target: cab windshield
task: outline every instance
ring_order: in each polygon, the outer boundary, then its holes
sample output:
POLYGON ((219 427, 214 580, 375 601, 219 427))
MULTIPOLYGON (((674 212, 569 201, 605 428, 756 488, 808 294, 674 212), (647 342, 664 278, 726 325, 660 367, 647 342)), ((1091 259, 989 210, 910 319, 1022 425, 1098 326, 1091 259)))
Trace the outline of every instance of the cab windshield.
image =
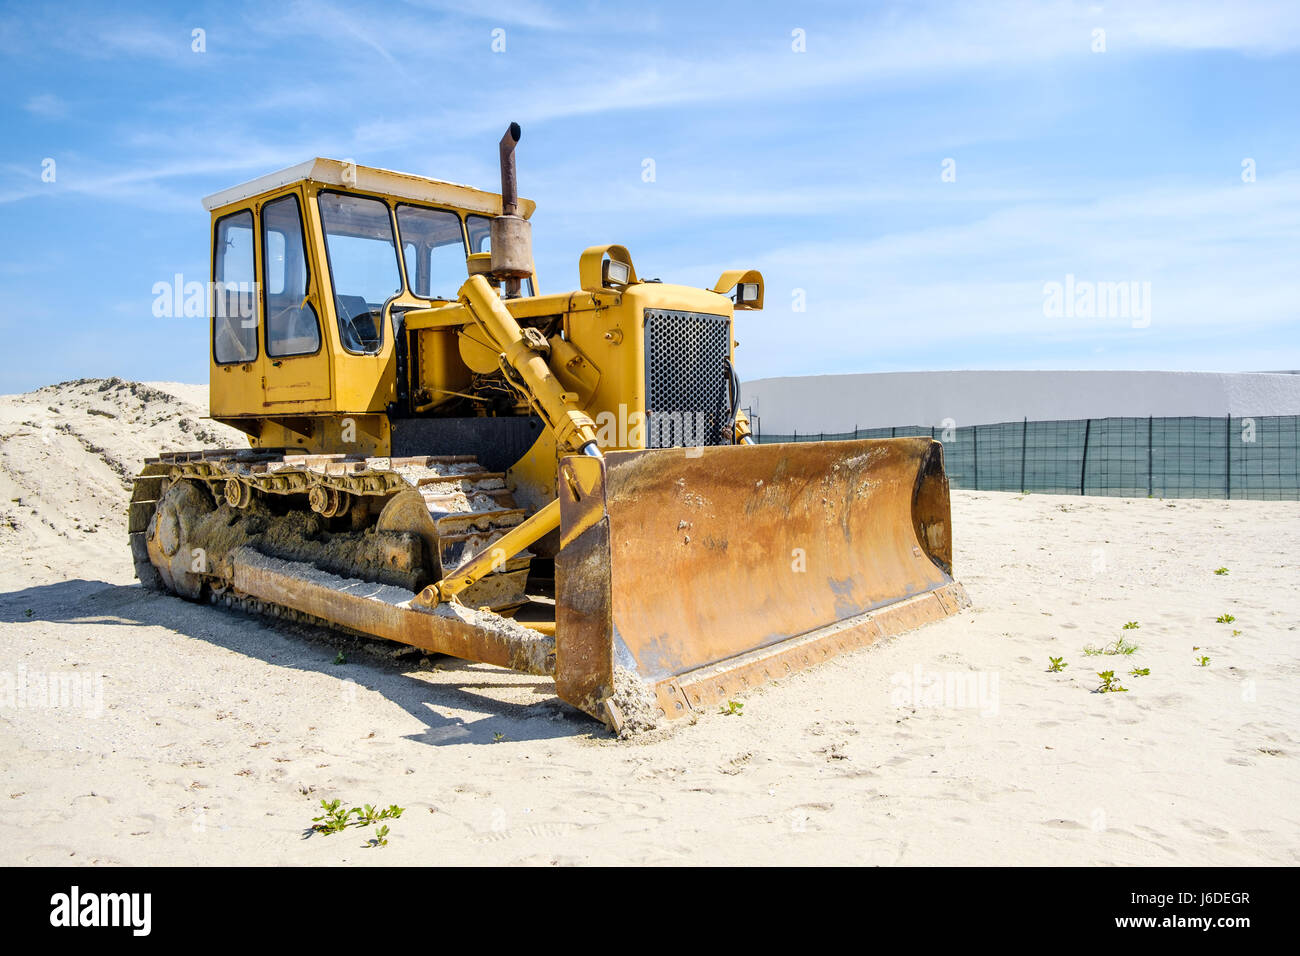
MULTIPOLYGON (((490 252, 490 218, 470 214, 464 226, 458 212, 400 202, 395 207, 396 231, 388 203, 378 198, 322 190, 318 199, 341 343, 350 352, 365 354, 380 352, 384 341, 384 309, 389 301, 403 292, 403 265, 406 287, 413 296, 433 300, 454 301, 468 276, 467 252, 490 252)), ((531 276, 522 282, 522 293, 528 297, 534 294, 531 276)))
POLYGON ((360 353, 377 353, 383 345, 383 309, 388 300, 402 291, 402 282, 389 207, 381 200, 350 194, 323 192, 318 196, 341 342, 347 350, 360 353))

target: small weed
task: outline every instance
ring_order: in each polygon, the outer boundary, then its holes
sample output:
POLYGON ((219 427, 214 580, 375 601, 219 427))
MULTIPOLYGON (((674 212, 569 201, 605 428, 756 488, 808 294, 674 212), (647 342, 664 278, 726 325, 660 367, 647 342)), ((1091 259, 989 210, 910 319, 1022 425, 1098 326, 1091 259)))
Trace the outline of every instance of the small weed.
POLYGON ((1229 569, 1225 567, 1219 567, 1213 572, 1217 575, 1225 575, 1229 574, 1229 569))
POLYGON ((1110 655, 1130 655, 1140 648, 1138 644, 1122 638, 1117 641, 1105 645, 1101 647, 1091 644, 1086 645, 1083 650, 1085 656, 1110 655))
POLYGON ((1208 667, 1210 663, 1210 658, 1207 656, 1201 656, 1197 659, 1198 661, 1198 665, 1202 667, 1208 667))
MULTIPOLYGON (((399 818, 405 809, 392 804, 386 809, 377 809, 374 805, 367 804, 362 807, 344 808, 338 799, 328 801, 321 799, 322 815, 314 818, 311 826, 304 834, 305 838, 317 832, 326 835, 342 831, 351 826, 362 827, 369 826, 382 820, 399 818)), ((366 846, 375 847, 387 846, 388 827, 385 825, 376 832, 376 837, 371 839, 366 846)))
POLYGON ((1061 672, 1069 665, 1063 661, 1063 657, 1049 657, 1050 664, 1048 670, 1050 672, 1061 672))
POLYGON ((1132 676, 1136 677, 1145 676, 1149 676, 1150 672, 1150 668, 1141 668, 1135 667, 1128 673, 1132 676))
POLYGON ((34 610, 29 608, 25 612, 25 616, 30 619, 34 614, 34 610))
POLYGON ((494 732, 493 737, 493 742, 497 743, 501 742, 505 740, 505 734, 502 732, 494 732))
POLYGON ((313 818, 313 825, 310 830, 328 835, 329 834, 341 831, 349 825, 349 817, 360 812, 360 808, 354 808, 347 810, 342 809, 339 799, 328 801, 322 799, 321 804, 324 813, 320 816, 313 818))
POLYGON ((1216 618, 1216 623, 1233 623, 1236 619, 1231 613, 1225 613, 1216 618))
POLYGON ((720 707, 720 713, 724 715, 741 715, 743 710, 744 705, 741 701, 729 700, 720 707))
POLYGON ((1231 633, 1233 637, 1239 636, 1244 632, 1240 631, 1242 630, 1234 629, 1231 633))
POLYGON ((341 649, 337 654, 333 662, 334 665, 342 665, 346 663, 346 657, 341 649))
POLYGON ((392 804, 388 809, 377 810, 374 806, 367 804, 360 816, 361 821, 361 825, 368 825, 386 819, 395 819, 400 817, 405 809, 392 804))
POLYGON ((1140 628, 1139 622, 1135 621, 1129 621, 1123 625, 1123 629, 1127 630, 1132 629, 1136 629, 1140 628))
POLYGON ((1098 672, 1101 683, 1097 689, 1097 693, 1127 692, 1127 688, 1123 687, 1118 678, 1116 678, 1113 670, 1098 672))

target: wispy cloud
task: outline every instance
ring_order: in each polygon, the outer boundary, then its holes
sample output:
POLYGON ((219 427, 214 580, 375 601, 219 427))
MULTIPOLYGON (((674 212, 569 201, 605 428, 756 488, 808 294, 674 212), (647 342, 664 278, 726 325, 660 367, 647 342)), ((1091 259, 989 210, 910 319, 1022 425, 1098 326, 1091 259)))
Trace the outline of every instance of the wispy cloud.
POLYGON ((571 9, 568 16, 559 13, 547 5, 527 0, 492 4, 490 8, 472 0, 405 0, 413 7, 449 15, 462 19, 469 19, 507 26, 517 26, 540 30, 557 30, 571 28, 574 24, 575 16, 590 16, 600 13, 599 8, 585 10, 582 14, 575 14, 571 9))
POLYGON ((51 93, 41 93, 28 98, 23 105, 23 109, 33 115, 43 119, 54 120, 63 118, 67 113, 67 105, 58 95, 51 93))
MULTIPOLYGON (((1056 366, 1095 365, 1094 348, 1113 364, 1112 352, 1152 343, 1174 356, 1184 336, 1218 336, 1220 367, 1232 367, 1237 350, 1260 353, 1271 334, 1300 325, 1300 274, 1293 265, 1300 257, 1300 173, 1289 173, 1274 180, 1218 189, 1170 187, 1089 202, 1015 205, 961 226, 946 225, 892 234, 859 243, 796 243, 772 249, 754 259, 768 280, 767 319, 784 317, 818 329, 817 337, 775 342, 768 336, 746 351, 748 377, 890 367, 924 368, 971 364, 960 357, 1016 354, 1029 346, 1057 356, 1056 366), (1129 316, 1049 317, 1044 314, 1044 284, 1065 281, 1067 274, 1082 282, 1149 283, 1151 299, 1150 325, 1135 324, 1129 316), (792 312, 796 289, 803 291, 806 313, 792 312)), ((722 263, 695 269, 701 275, 714 274, 722 263)))

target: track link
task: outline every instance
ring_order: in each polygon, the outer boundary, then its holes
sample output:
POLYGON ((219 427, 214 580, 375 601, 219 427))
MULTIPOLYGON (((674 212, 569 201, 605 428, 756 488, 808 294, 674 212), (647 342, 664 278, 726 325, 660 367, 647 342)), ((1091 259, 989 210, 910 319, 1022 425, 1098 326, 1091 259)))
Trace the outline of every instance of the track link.
MULTIPOLYGON (((393 553, 385 561, 333 569, 363 579, 402 584, 416 591, 487 547, 528 515, 515 502, 502 473, 486 471, 473 456, 365 457, 342 455, 295 455, 259 449, 219 450, 169 453, 147 461, 135 481, 128 516, 129 539, 137 576, 146 588, 185 592, 150 559, 149 542, 158 505, 167 490, 182 481, 205 487, 215 503, 237 516, 267 505, 280 514, 316 515, 315 522, 352 536, 373 532, 419 537, 423 542, 423 560, 393 553)), ((525 589, 532 554, 525 550, 466 592, 463 603, 508 614, 527 601, 525 589)), ((203 590, 222 591, 229 586, 216 567, 205 569, 203 590)))

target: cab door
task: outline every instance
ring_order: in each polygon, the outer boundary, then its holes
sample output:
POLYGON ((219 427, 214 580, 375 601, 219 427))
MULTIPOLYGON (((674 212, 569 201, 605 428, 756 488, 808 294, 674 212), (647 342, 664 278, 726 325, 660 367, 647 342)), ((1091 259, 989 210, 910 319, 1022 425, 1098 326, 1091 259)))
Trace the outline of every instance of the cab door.
POLYGON ((263 367, 260 333, 255 211, 250 206, 221 213, 213 219, 211 331, 210 404, 212 416, 219 418, 251 417, 261 414, 264 397, 262 381, 263 367))
POLYGON ((324 348, 317 289, 305 241, 301 196, 295 191, 266 201, 260 208, 261 291, 264 363, 263 370, 264 406, 292 405, 284 411, 311 411, 298 403, 318 403, 331 398, 330 350, 324 348))

